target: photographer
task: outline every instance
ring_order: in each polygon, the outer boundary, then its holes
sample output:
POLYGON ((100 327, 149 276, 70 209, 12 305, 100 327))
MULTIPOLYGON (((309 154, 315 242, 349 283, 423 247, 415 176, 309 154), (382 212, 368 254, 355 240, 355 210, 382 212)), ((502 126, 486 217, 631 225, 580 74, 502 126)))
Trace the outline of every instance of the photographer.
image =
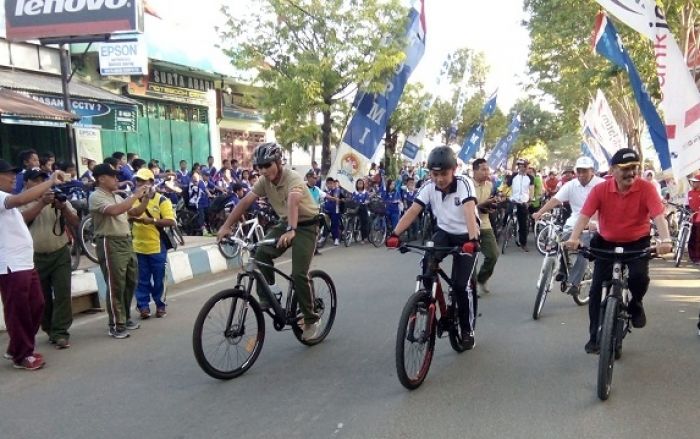
MULTIPOLYGON (((59 349, 70 348, 70 335, 68 331, 72 323, 71 292, 71 260, 68 237, 65 230, 66 226, 77 227, 80 221, 74 209, 63 193, 49 190, 40 199, 20 207, 22 215, 29 229, 34 245, 34 264, 38 273, 44 297, 44 311, 41 326, 49 337, 49 341, 59 349)), ((50 176, 42 170, 35 169, 24 172, 24 186, 26 191, 45 182, 50 176)))

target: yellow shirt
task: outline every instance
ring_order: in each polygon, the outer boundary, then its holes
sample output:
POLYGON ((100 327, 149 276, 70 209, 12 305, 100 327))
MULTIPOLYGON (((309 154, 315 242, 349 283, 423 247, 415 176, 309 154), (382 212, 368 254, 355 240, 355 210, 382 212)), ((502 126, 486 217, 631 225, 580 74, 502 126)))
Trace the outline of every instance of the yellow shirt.
MULTIPOLYGON (((134 252, 142 254, 156 254, 161 252, 161 239, 159 229, 154 225, 134 222, 132 230, 134 252)), ((167 219, 176 220, 171 201, 167 197, 157 194, 147 205, 146 209, 154 219, 167 219)), ((145 212, 139 218, 150 218, 145 212)), ((135 199, 134 208, 141 203, 135 199)))

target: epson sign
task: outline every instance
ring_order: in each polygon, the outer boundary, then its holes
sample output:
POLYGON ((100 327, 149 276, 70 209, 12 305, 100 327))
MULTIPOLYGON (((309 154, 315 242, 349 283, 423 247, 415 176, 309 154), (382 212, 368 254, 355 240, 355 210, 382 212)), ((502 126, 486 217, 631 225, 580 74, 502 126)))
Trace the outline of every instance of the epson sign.
POLYGON ((6 27, 8 38, 14 40, 87 36, 92 35, 102 35, 114 33, 127 33, 142 32, 143 26, 143 6, 140 0, 5 0, 6 27))

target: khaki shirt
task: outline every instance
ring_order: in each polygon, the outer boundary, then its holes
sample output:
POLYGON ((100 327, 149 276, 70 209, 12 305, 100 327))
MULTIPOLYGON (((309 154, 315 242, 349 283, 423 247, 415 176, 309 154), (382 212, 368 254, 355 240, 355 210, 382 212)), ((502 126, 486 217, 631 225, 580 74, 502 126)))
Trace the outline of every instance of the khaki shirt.
MULTIPOLYGON (((489 199, 492 192, 492 181, 486 181, 482 183, 475 181, 475 186, 477 197, 478 203, 481 203, 489 199)), ((479 215, 480 219, 480 228, 486 230, 492 229, 492 225, 490 222, 490 218, 488 213, 481 213, 481 211, 479 215)))
POLYGON ((288 209, 287 202, 289 193, 295 191, 301 194, 301 198, 299 202, 298 217, 299 222, 311 220, 318 215, 318 207, 313 200, 305 182, 298 173, 285 167, 282 171, 282 176, 277 186, 262 175, 251 190, 260 197, 266 197, 275 211, 282 219, 286 220, 288 216, 288 209))
MULTIPOLYGON (((56 211, 52 205, 46 205, 28 226, 34 245, 34 253, 51 253, 59 250, 64 247, 69 243, 69 239, 65 231, 60 226, 59 219, 61 214, 56 211), (53 232, 60 233, 58 236, 53 232)), ((19 210, 23 212, 37 205, 42 201, 37 200, 20 207, 19 210)), ((69 202, 65 202, 67 208, 75 214, 75 210, 69 202)))
POLYGON ((99 187, 89 196, 89 210, 92 215, 95 235, 100 237, 107 236, 118 236, 123 237, 131 235, 130 225, 128 221, 128 216, 126 212, 117 216, 105 215, 103 212, 106 207, 120 203, 124 201, 122 197, 106 191, 99 187))

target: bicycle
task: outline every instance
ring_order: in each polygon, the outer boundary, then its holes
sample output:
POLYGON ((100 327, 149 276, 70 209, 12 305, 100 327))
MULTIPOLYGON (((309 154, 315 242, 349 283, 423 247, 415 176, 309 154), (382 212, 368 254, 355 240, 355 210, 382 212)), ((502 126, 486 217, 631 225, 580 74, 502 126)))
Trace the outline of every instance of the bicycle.
POLYGON ((246 372, 256 361, 262 349, 265 337, 265 325, 263 312, 271 317, 274 329, 278 331, 290 328, 297 339, 304 345, 313 346, 323 341, 329 333, 335 319, 337 298, 334 283, 328 274, 320 270, 309 271, 310 282, 315 312, 321 317, 322 328, 316 338, 308 340, 302 339, 301 314, 298 309, 292 278, 271 265, 260 262, 255 259, 255 251, 262 246, 274 246, 278 242, 272 238, 252 244, 245 244, 251 257, 245 263, 245 270, 238 274, 235 286, 217 293, 204 304, 195 321, 193 332, 193 351, 197 362, 204 372, 216 379, 227 380, 235 378, 246 372), (266 280, 260 271, 259 266, 269 267, 289 282, 286 299, 281 292, 277 295, 272 293, 266 280), (261 297, 269 304, 269 308, 263 309, 259 302, 252 294, 255 283, 259 284, 261 297))
POLYGON ((220 252, 226 259, 232 259, 237 257, 247 244, 262 241, 264 237, 264 230, 259 221, 258 214, 248 215, 248 219, 238 223, 238 226, 233 234, 231 239, 219 241, 217 245, 220 252))
MULTIPOLYGON (((431 269, 429 274, 417 276, 416 290, 404 306, 399 322, 395 353, 396 369, 399 380, 403 386, 410 390, 418 388, 426 378, 433 356, 436 337, 442 338, 446 332, 452 348, 459 353, 472 349, 465 342, 462 334, 457 311, 457 303, 454 297, 452 280, 434 261, 435 252, 443 252, 450 254, 462 254, 460 247, 434 247, 433 241, 428 241, 425 246, 403 244, 398 248, 402 254, 413 252, 427 256, 431 269), (448 292, 446 301, 440 278, 448 284, 448 292), (432 281, 432 291, 427 291, 422 284, 427 280, 432 281), (440 317, 435 317, 439 311, 440 317)), ((473 275, 468 287, 472 293, 476 291, 475 279, 473 275)), ((474 301, 474 314, 478 312, 474 301)))
MULTIPOLYGON (((534 320, 538 320, 545 302, 549 293, 553 290, 553 286, 556 281, 555 273, 562 272, 565 276, 560 282, 560 289, 562 293, 566 293, 570 285, 568 282, 570 270, 569 254, 561 241, 561 231, 552 226, 543 230, 549 231, 546 240, 545 254, 536 285, 537 293, 532 316, 534 320)), ((590 264, 588 264, 580 285, 578 294, 572 294, 572 298, 577 305, 582 306, 588 303, 590 299, 589 294, 592 275, 590 264)))
POLYGON ((368 205, 368 209, 370 213, 370 227, 369 240, 377 248, 383 245, 388 232, 387 228, 386 205, 384 201, 381 198, 375 197, 370 200, 368 205))
POLYGON ((351 200, 345 201, 345 212, 342 216, 341 223, 341 230, 342 228, 341 237, 343 242, 346 247, 349 247, 353 240, 358 243, 361 239, 360 223, 358 214, 359 210, 359 203, 351 200))
POLYGON ((517 206, 515 203, 511 203, 510 210, 510 215, 508 215, 508 219, 505 225, 501 231, 500 239, 501 241, 501 253, 504 254, 507 247, 511 240, 515 242, 516 246, 520 246, 519 241, 519 227, 516 214, 517 214, 517 206))
POLYGON ((631 315, 628 309, 631 295, 628 288, 628 273, 626 264, 632 261, 651 257, 651 249, 639 250, 627 250, 622 247, 617 247, 612 250, 587 247, 582 247, 578 250, 588 257, 613 263, 612 279, 603 283, 600 325, 597 338, 600 348, 597 383, 597 394, 600 400, 607 400, 610 396, 614 361, 620 359, 622 354, 622 341, 631 330, 631 315))
POLYGON ((679 226, 677 235, 674 244, 674 261, 675 267, 679 267, 682 261, 685 250, 687 247, 692 225, 693 212, 684 206, 678 204, 668 203, 677 209, 679 217, 678 222, 679 226))
POLYGON ((536 222, 535 228, 537 232, 536 235, 536 246, 539 253, 544 256, 547 254, 546 248, 551 241, 552 236, 560 236, 563 229, 564 221, 562 221, 561 211, 559 208, 555 208, 552 212, 548 212, 543 215, 541 219, 536 222), (550 234, 550 229, 554 229, 554 234, 550 234))

